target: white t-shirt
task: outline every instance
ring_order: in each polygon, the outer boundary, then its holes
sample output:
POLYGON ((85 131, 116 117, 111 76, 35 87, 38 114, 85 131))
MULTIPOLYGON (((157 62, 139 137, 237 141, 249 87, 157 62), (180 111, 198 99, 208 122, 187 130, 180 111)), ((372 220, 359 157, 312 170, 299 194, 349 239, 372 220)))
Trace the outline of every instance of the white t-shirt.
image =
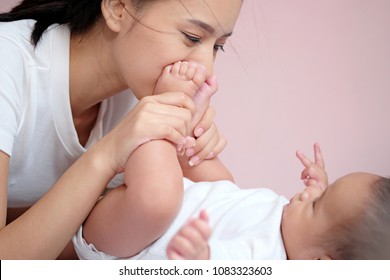
MULTIPOLYGON (((209 220, 212 230, 212 235, 209 242, 211 259, 220 260, 228 260, 239 259, 243 260, 260 259, 287 259, 281 234, 281 221, 283 208, 288 202, 286 198, 278 195, 271 190, 262 188, 248 189, 241 189, 230 181, 204 182, 195 183, 184 178, 184 198, 182 207, 178 215, 165 234, 152 244, 131 259, 149 260, 154 259, 166 259, 166 247, 173 236, 186 222, 191 217, 197 217, 202 209, 206 210, 209 216, 209 220)), ((72 239, 77 253, 80 259, 115 259, 117 258, 98 251, 93 244, 89 244, 82 238, 82 227, 72 239)))
MULTIPOLYGON (((85 148, 80 145, 72 117, 69 93, 69 59, 70 33, 68 27, 63 25, 52 25, 44 34, 36 49, 31 43, 31 33, 35 23, 34 19, 7 23, 0 23, 0 150, 10 155, 10 167, 8 189, 8 207, 28 207, 35 203, 53 185, 69 166, 85 152, 85 148)), ((137 102, 136 98, 129 92, 124 92, 102 102, 97 122, 85 147, 88 148, 104 135, 108 133, 118 122, 137 102)))

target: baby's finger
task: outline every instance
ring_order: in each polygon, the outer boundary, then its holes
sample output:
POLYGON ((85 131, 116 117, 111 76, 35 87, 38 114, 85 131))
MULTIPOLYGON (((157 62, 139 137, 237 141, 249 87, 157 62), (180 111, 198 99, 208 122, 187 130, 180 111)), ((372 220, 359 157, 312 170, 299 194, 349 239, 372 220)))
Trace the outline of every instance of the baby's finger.
POLYGON ((184 260, 184 257, 182 256, 176 251, 173 248, 169 247, 167 249, 167 256, 169 260, 184 260))
POLYGON ((190 222, 190 223, 193 229, 195 230, 191 231, 193 232, 189 231, 186 233, 182 233, 184 234, 188 234, 187 238, 192 241, 193 241, 194 245, 201 242, 207 242, 211 235, 211 229, 208 223, 208 220, 199 219, 195 219, 190 222))
POLYGON ((203 221, 207 222, 208 224, 209 219, 208 215, 206 211, 206 210, 203 209, 203 211, 202 209, 199 215, 199 218, 203 221))
POLYGON ((307 168, 308 168, 313 165, 313 162, 308 158, 300 151, 298 150, 296 153, 296 155, 303 165, 307 168))
POLYGON ((305 186, 309 187, 314 186, 312 187, 318 186, 319 182, 317 180, 308 178, 309 179, 304 179, 304 182, 305 186))
MULTIPOLYGON (((191 258, 197 252, 198 248, 201 243, 196 243, 188 237, 188 232, 187 233, 181 230, 180 234, 175 237, 170 246, 174 248, 177 253, 185 258, 191 258)), ((186 231, 189 231, 187 227, 186 231)))
POLYGON ((315 163, 316 164, 322 168, 325 168, 325 165, 321 149, 319 143, 315 143, 314 145, 314 149, 315 163))

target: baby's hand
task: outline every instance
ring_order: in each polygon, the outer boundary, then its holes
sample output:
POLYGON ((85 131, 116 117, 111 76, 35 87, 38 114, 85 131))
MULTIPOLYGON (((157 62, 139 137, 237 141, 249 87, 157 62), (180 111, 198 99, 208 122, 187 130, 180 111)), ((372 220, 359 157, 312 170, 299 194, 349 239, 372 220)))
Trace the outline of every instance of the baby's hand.
POLYGON ((178 231, 171 240, 168 245, 167 250, 167 255, 169 259, 174 260, 209 260, 209 250, 208 241, 211 235, 211 229, 208 223, 208 217, 205 211, 203 210, 199 213, 199 217, 191 220, 178 231))
POLYGON ((305 167, 301 174, 301 178, 304 182, 307 187, 312 186, 317 186, 324 190, 328 185, 328 181, 327 174, 325 170, 325 165, 320 147, 318 143, 314 143, 314 155, 315 161, 314 163, 309 159, 301 152, 297 151, 296 155, 301 162, 305 167))

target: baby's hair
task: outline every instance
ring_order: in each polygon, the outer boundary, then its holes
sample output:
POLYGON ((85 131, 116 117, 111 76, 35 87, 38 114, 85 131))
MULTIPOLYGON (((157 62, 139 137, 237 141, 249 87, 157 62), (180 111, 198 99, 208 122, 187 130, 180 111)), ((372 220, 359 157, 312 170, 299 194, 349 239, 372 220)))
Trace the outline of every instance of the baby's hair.
MULTIPOLYGON (((89 31, 102 17, 101 8, 101 4, 102 0, 24 0, 9 12, 0 14, 0 22, 7 22, 25 19, 32 19, 37 20, 32 33, 31 39, 34 45, 37 45, 43 34, 51 24, 68 24, 71 32, 71 34, 83 34, 89 31)), ((153 0, 132 0, 134 7, 139 10, 145 7, 147 3, 155 1, 153 0)))
POLYGON ((370 209, 367 211, 364 223, 358 234, 367 241, 366 246, 361 246, 359 250, 357 250, 357 259, 390 259, 390 178, 384 178, 382 177, 372 184, 373 199, 370 203, 370 209))
POLYGON ((325 233, 325 243, 328 248, 333 248, 331 258, 336 259, 365 260, 390 259, 390 178, 381 177, 373 182, 371 186, 371 195, 367 200, 368 202, 364 205, 360 209, 353 219, 337 226, 329 232, 325 233))

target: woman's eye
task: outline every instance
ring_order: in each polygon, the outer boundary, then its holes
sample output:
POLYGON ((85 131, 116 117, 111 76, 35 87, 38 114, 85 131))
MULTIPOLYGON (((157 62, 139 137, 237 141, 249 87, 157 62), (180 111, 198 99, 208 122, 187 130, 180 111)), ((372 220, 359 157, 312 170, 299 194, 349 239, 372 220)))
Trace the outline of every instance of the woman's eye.
MULTIPOLYGON (((197 44, 201 44, 202 42, 202 41, 201 37, 189 34, 185 32, 182 32, 182 33, 189 42, 194 45, 197 44)), ((225 52, 224 45, 225 44, 215 44, 214 46, 214 50, 216 53, 220 51, 225 52)))
POLYGON ((191 43, 196 44, 201 42, 201 38, 196 36, 191 35, 183 32, 184 35, 191 43))
POLYGON ((225 52, 224 45, 220 44, 216 44, 214 47, 214 48, 216 52, 220 51, 225 52))

